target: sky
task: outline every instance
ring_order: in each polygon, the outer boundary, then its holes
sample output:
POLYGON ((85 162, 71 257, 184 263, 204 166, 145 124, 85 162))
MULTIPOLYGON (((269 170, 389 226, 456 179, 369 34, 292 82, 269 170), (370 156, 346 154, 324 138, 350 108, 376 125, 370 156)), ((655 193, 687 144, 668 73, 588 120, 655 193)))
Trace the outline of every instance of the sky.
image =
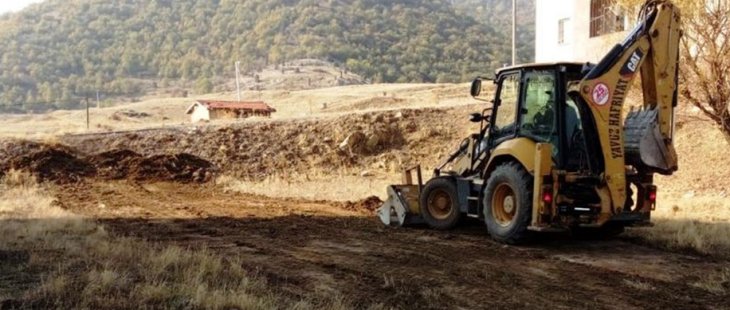
POLYGON ((11 12, 18 11, 33 3, 41 2, 43 0, 0 0, 0 14, 8 12, 11 12))

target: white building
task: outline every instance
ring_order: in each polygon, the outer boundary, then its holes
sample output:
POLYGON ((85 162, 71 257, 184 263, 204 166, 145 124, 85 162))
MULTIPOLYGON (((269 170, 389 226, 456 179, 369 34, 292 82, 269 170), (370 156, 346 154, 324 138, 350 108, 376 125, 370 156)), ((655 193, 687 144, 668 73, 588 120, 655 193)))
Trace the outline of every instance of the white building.
POLYGON ((264 102, 258 101, 253 102, 231 101, 198 100, 186 110, 186 114, 190 115, 193 123, 204 121, 209 121, 219 119, 231 119, 246 118, 254 116, 263 117, 270 117, 276 110, 264 102))
POLYGON ((612 5, 612 0, 536 0, 536 54, 535 52, 536 62, 553 62, 560 61, 583 62, 597 62, 616 44, 620 43, 630 28, 628 20, 618 7, 612 5))

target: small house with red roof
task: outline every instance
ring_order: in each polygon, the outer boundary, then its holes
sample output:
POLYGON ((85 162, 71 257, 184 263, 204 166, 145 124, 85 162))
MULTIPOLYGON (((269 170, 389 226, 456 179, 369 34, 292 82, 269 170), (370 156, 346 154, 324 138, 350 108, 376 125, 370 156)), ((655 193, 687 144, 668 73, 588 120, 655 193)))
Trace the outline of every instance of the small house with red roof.
POLYGON ((187 109, 186 114, 191 115, 191 122, 209 121, 219 119, 231 119, 246 118, 254 116, 266 117, 270 117, 276 110, 264 102, 260 101, 229 101, 207 100, 198 100, 187 109))

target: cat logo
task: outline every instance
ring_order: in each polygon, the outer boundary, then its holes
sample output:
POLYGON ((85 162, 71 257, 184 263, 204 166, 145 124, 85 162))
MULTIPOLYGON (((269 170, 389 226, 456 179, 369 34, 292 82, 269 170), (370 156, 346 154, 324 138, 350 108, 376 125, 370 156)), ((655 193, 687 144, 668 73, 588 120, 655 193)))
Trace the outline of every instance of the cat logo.
POLYGON ((625 64, 620 71, 620 74, 625 77, 634 75, 638 69, 641 61, 644 55, 642 51, 637 48, 631 55, 628 60, 625 64))
POLYGON ((639 53, 634 52, 631 57, 628 64, 628 68, 633 72, 636 72, 637 67, 639 62, 641 59, 641 57, 637 54, 639 53))

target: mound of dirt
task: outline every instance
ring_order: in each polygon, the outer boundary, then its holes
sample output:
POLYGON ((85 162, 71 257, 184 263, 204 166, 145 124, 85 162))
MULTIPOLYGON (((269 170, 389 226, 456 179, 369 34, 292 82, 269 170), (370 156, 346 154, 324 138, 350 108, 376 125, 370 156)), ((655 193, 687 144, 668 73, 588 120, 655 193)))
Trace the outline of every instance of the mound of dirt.
POLYGON ((339 148, 344 151, 345 150, 358 155, 372 155, 381 153, 388 150, 402 145, 406 143, 402 130, 396 122, 386 122, 382 115, 373 119, 374 125, 362 130, 355 130, 351 133, 340 143, 339 148))
POLYGON ((65 150, 48 146, 48 147, 14 158, 9 161, 8 169, 23 170, 28 171, 40 179, 40 181, 53 181, 57 183, 70 183, 77 182, 85 177, 93 176, 96 170, 94 166, 85 161, 78 158, 73 154, 65 150))
POLYGON ((372 112, 317 119, 260 122, 197 127, 187 130, 169 128, 109 134, 83 135, 69 135, 62 137, 62 141, 88 154, 107 150, 128 149, 144 156, 162 153, 169 154, 187 153, 209 160, 227 174, 249 180, 262 180, 273 175, 311 174, 315 175, 322 172, 370 169, 380 171, 397 171, 406 166, 412 166, 419 163, 426 167, 435 165, 470 132, 478 129, 471 123, 464 121, 455 123, 455 119, 466 119, 468 112, 476 110, 472 105, 455 109, 424 109, 372 112))
POLYGON ((88 157, 87 160, 95 165, 99 176, 108 179, 125 179, 130 173, 131 168, 144 157, 133 151, 126 149, 121 149, 119 150, 113 150, 101 153, 88 157))
POLYGON ((213 173, 213 165, 208 161, 196 156, 190 154, 183 153, 171 155, 157 155, 135 160, 129 168, 129 177, 136 180, 153 181, 206 182, 212 179, 213 173))
POLYGON ((130 179, 143 181, 207 182, 211 180, 215 169, 212 163, 200 157, 185 153, 162 155, 143 156, 133 151, 126 149, 116 149, 85 157, 75 150, 63 145, 53 145, 21 140, 0 141, 0 177, 10 169, 27 171, 34 175, 41 181, 49 181, 62 184, 78 182, 86 178, 97 177, 103 179, 130 179))
POLYGON ((346 209, 350 210, 361 211, 361 210, 374 212, 376 210, 384 203, 379 197, 375 196, 371 196, 369 197, 358 201, 352 202, 345 202, 343 206, 346 209))
POLYGON ((118 149, 100 153, 89 157, 86 159, 97 168, 97 176, 107 179, 131 179, 139 181, 165 181, 188 182, 207 182, 211 180, 215 169, 212 163, 197 156, 185 153, 147 156, 143 156, 131 150, 125 149, 118 149))
POLYGON ((125 109, 123 110, 117 111, 113 113, 110 117, 110 119, 118 121, 124 119, 124 118, 131 119, 137 119, 148 118, 152 116, 151 114, 144 112, 140 112, 133 110, 129 109, 125 109))

